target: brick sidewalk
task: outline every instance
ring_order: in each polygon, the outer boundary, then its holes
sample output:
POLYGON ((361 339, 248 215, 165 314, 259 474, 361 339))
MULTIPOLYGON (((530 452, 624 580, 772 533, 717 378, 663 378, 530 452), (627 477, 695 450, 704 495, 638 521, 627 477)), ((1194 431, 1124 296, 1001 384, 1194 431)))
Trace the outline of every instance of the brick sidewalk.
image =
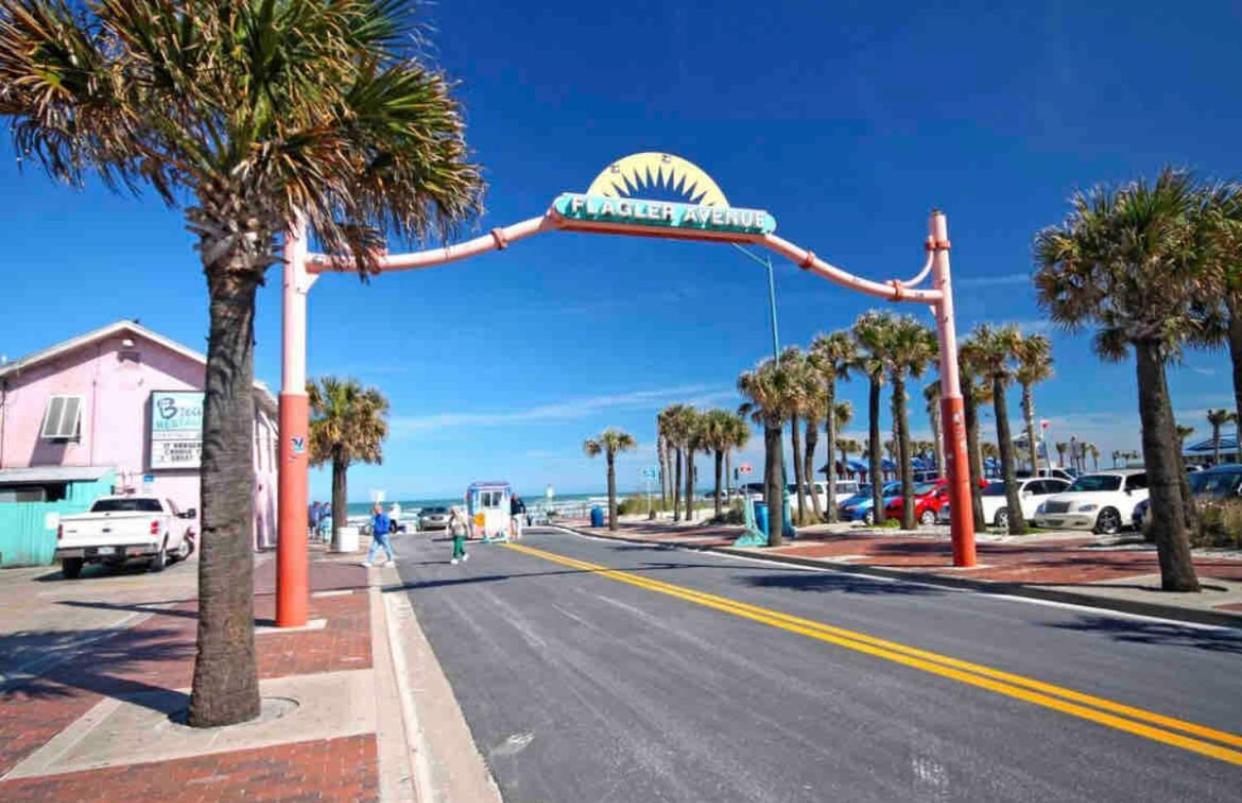
MULTIPOLYGON (((373 800, 378 798, 377 732, 337 734, 303 728, 292 717, 283 737, 235 750, 187 749, 190 754, 150 761, 160 748, 109 757, 109 740, 142 739, 120 724, 141 720, 166 730, 163 752, 175 751, 178 738, 190 745, 202 743, 203 732, 170 724, 166 713, 186 708, 195 652, 196 602, 186 601, 169 606, 115 606, 151 615, 134 626, 103 636, 37 676, 9 681, 0 695, 0 800, 63 800, 213 800, 224 799, 289 800, 326 799, 373 800), (23 762, 36 764, 35 772, 23 771, 23 762), (58 737, 62 743, 41 751, 58 737)), ((324 620, 322 628, 291 632, 271 632, 256 636, 260 679, 293 688, 315 675, 359 687, 359 671, 372 669, 372 640, 367 571, 359 566, 319 559, 312 561, 310 617, 324 620)), ((274 560, 256 567, 256 618, 261 625, 274 615, 274 560)), ((349 727, 366 731, 366 717, 354 718, 349 727)), ((247 725, 214 733, 253 728, 257 735, 263 725, 247 725)), ((77 604, 108 607, 109 603, 94 601, 77 604)), ((5 638, 21 639, 21 632, 5 638)))

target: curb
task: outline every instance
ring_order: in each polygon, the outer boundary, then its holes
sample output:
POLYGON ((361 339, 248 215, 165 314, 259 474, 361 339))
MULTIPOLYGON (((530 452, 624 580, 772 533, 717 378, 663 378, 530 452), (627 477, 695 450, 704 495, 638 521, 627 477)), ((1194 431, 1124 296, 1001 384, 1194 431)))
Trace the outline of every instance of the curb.
POLYGON ((1104 598, 1093 595, 1055 589, 1047 589, 1016 583, 978 580, 921 572, 892 569, 856 564, 835 564, 808 558, 759 552, 746 549, 660 542, 630 537, 602 535, 558 524, 546 526, 596 540, 625 542, 659 548, 673 548, 718 554, 817 569, 919 583, 994 595, 1013 596, 1099 609, 1107 611, 1173 620, 1198 625, 1242 629, 1242 615, 1186 608, 1158 603, 1104 598))

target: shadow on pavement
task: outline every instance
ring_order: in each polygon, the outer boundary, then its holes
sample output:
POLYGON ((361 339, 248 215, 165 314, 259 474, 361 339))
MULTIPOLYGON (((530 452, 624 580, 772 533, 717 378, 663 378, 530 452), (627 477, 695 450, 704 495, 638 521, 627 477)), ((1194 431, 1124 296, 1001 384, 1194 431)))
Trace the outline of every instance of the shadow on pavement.
POLYGON ((823 593, 842 593, 872 595, 915 596, 942 596, 947 592, 934 588, 902 582, 888 582, 873 580, 855 575, 845 575, 804 572, 746 577, 745 581, 751 586, 757 588, 774 588, 823 593))
POLYGON ((1060 629, 1094 633, 1111 636, 1115 640, 1121 642, 1195 648, 1211 652, 1242 655, 1242 636, 1232 633, 1207 630, 1174 624, 1092 616, 1084 616, 1073 622, 1050 623, 1048 626, 1060 629))

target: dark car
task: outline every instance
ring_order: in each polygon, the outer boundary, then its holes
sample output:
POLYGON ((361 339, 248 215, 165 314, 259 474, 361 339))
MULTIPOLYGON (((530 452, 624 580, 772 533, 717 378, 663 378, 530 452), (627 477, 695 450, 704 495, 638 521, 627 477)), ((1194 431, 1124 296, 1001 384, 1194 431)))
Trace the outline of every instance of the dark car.
POLYGON ((442 506, 430 506, 422 509, 419 514, 418 525, 418 529, 420 532, 428 530, 442 530, 447 528, 450 513, 449 508, 442 506))
MULTIPOLYGON (((1242 464, 1226 464, 1209 469, 1189 472, 1186 479, 1195 498, 1200 501, 1217 500, 1242 496, 1242 464)), ((1132 517, 1132 524, 1140 531, 1149 519, 1150 498, 1143 500, 1136 505, 1132 517)))

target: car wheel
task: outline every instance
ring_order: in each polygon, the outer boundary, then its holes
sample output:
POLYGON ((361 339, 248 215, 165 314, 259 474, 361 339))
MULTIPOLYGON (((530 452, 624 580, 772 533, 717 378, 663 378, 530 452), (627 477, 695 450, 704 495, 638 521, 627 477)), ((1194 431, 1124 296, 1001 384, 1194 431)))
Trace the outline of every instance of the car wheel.
POLYGON ((66 558, 62 560, 62 574, 67 579, 79 579, 84 565, 84 559, 80 558, 66 558))
POLYGON ((1113 508, 1109 507, 1103 509, 1098 515, 1094 531, 1095 533, 1111 535, 1119 532, 1122 524, 1119 512, 1113 508))
POLYGON ((193 542, 189 536, 184 536, 180 545, 176 553, 176 560, 179 562, 187 560, 194 551, 194 547, 193 542))
POLYGON ((920 524, 927 526, 934 525, 936 521, 936 512, 930 509, 926 509, 920 516, 920 524))
POLYGON ((875 516, 873 511, 866 511, 862 519, 864 524, 869 526, 874 524, 875 520, 875 516))
POLYGON ((1002 507, 997 512, 994 518, 994 523, 997 528, 1008 528, 1009 517, 1007 509, 1002 507))
POLYGON ((161 545, 158 551, 148 564, 148 572, 162 572, 168 563, 167 543, 166 539, 161 545))

